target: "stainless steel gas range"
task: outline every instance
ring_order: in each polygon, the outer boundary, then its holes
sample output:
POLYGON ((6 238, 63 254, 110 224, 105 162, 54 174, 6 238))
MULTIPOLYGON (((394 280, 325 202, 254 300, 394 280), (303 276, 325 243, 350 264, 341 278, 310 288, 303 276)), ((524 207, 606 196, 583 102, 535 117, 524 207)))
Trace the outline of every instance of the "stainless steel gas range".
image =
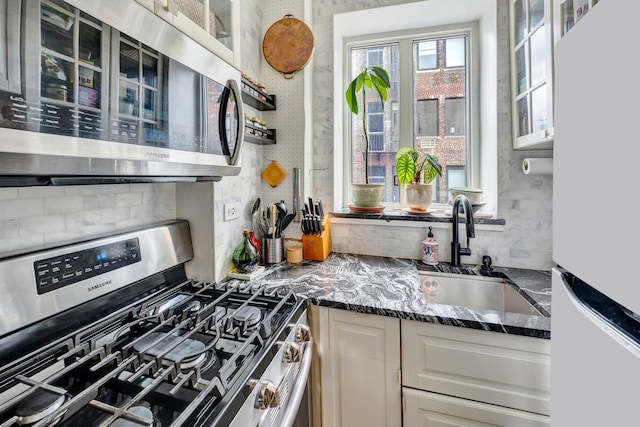
POLYGON ((186 278, 185 265, 192 257, 189 223, 179 220, 124 233, 0 259, 0 427, 19 426, 292 426, 305 396, 313 343, 306 319, 306 301, 287 291, 233 287, 186 278))

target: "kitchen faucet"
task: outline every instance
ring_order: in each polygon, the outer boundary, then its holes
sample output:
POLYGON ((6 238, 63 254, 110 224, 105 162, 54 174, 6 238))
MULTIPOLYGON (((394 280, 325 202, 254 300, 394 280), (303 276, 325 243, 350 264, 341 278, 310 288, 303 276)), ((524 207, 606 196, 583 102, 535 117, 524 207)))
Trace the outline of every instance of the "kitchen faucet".
POLYGON ((460 255, 471 255, 471 250, 469 246, 469 239, 475 237, 473 210, 471 204, 465 195, 459 193, 454 200, 452 215, 452 231, 451 254, 451 264, 454 266, 460 266, 460 255), (460 245, 458 235, 458 226, 459 208, 461 203, 466 219, 467 248, 461 248, 460 245))

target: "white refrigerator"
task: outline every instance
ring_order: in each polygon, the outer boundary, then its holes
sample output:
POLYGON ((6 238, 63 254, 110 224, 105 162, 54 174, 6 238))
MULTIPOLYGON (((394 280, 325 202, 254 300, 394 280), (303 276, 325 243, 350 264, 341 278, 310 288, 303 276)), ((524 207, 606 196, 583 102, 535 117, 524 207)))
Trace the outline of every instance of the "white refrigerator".
POLYGON ((600 0, 557 44, 555 58, 553 224, 553 258, 559 267, 552 270, 551 367, 551 423, 553 427, 640 426, 640 282, 634 266, 640 262, 640 211, 638 207, 640 188, 640 125, 640 70, 637 65, 639 48, 635 37, 640 25, 640 1, 600 0))

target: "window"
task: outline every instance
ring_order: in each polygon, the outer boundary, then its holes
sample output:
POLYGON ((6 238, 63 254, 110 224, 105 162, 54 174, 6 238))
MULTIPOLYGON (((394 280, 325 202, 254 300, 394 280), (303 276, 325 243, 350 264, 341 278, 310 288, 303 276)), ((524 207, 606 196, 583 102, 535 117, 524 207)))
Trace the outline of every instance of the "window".
POLYGON ((438 136, 438 99, 429 99, 427 100, 417 100, 416 107, 416 111, 417 117, 416 122, 417 128, 415 131, 418 136, 438 136))
POLYGON ((370 102, 367 107, 367 128, 369 136, 370 151, 374 151, 379 152, 384 150, 385 143, 384 138, 384 114, 380 102, 370 102))
POLYGON ((465 135, 465 98, 450 98, 445 100, 445 136, 461 136, 465 135))
POLYGON ((417 43, 418 59, 418 70, 429 70, 436 69, 438 65, 437 42, 433 40, 428 41, 424 41, 417 43))
MULTIPOLYGON (((395 154, 400 147, 412 146, 421 151, 436 155, 445 170, 448 165, 463 165, 462 173, 466 172, 468 141, 466 134, 468 115, 466 98, 468 74, 466 55, 469 33, 462 32, 449 35, 408 35, 380 44, 358 44, 349 48, 350 81, 365 67, 375 62, 387 70, 391 76, 407 76, 399 81, 398 91, 390 89, 384 106, 381 105, 379 95, 373 90, 367 91, 366 108, 366 125, 369 138, 370 161, 370 182, 372 182, 371 171, 376 170, 379 177, 392 176, 395 164, 395 154), (425 74, 424 69, 432 70, 425 74)), ((361 116, 351 120, 351 170, 352 182, 364 182, 364 132, 361 116)), ((445 182, 445 176, 435 178, 434 201, 438 203, 447 203, 448 199, 445 182)), ((386 204, 397 202, 397 197, 388 184, 382 201, 386 204)))

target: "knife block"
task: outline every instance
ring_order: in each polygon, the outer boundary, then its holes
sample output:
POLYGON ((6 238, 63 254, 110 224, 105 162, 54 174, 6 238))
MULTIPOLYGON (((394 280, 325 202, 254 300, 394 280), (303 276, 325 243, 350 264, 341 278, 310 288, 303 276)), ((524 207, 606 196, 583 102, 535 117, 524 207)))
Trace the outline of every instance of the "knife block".
POLYGON ((332 246, 330 230, 330 223, 329 218, 326 214, 322 220, 322 232, 318 235, 302 235, 303 251, 303 259, 323 261, 328 257, 332 250, 332 246))

